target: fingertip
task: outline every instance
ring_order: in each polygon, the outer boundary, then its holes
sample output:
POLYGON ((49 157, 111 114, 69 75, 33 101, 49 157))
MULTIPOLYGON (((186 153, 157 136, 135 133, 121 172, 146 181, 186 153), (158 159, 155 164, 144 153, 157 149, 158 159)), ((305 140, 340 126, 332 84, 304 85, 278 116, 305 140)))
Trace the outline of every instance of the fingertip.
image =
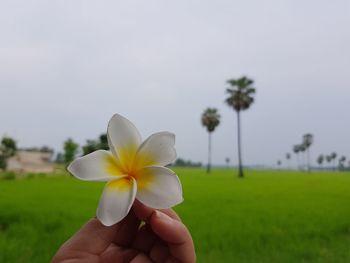
POLYGON ((130 262, 131 263, 152 263, 152 262, 146 254, 140 253, 136 255, 137 256, 133 258, 130 262))
POLYGON ((152 216, 151 219, 152 220, 160 221, 163 224, 172 224, 174 220, 169 216, 163 212, 156 210, 152 216))

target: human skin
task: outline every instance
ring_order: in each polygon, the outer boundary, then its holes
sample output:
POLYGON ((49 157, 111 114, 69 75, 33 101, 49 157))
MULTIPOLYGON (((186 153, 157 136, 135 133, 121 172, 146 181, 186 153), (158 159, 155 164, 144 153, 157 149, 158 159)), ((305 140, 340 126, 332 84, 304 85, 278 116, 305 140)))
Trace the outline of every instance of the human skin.
POLYGON ((90 219, 81 229, 62 245, 52 260, 52 263, 122 263, 126 262, 135 263, 192 263, 196 262, 196 258, 194 246, 190 233, 179 217, 172 209, 156 210, 145 206, 136 200, 129 214, 119 223, 109 227, 102 225, 98 219, 94 218, 90 219))

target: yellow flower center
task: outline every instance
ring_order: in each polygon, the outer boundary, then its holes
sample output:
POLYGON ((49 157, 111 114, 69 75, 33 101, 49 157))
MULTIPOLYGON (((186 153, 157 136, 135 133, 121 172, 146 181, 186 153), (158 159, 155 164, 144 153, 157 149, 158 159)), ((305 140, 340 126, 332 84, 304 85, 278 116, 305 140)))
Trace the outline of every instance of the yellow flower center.
POLYGON ((150 154, 137 152, 137 147, 129 147, 127 148, 119 149, 118 153, 118 160, 113 155, 109 156, 107 162, 107 171, 109 174, 118 176, 122 175, 126 175, 129 177, 133 177, 136 181, 140 175, 141 176, 140 170, 146 166, 150 166, 155 164, 154 159, 150 154))

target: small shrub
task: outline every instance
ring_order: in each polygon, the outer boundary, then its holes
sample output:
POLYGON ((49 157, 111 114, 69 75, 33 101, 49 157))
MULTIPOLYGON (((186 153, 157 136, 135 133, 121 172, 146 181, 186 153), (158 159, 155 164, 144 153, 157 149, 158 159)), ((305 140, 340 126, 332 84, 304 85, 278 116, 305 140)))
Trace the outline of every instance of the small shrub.
POLYGON ((36 174, 34 173, 28 173, 25 178, 30 179, 32 179, 36 177, 36 174))
POLYGON ((12 180, 16 179, 16 174, 13 172, 6 172, 2 174, 1 179, 6 180, 12 180))
POLYGON ((45 173, 38 173, 30 172, 32 173, 27 173, 25 176, 26 179, 43 178, 47 176, 46 175, 45 173))

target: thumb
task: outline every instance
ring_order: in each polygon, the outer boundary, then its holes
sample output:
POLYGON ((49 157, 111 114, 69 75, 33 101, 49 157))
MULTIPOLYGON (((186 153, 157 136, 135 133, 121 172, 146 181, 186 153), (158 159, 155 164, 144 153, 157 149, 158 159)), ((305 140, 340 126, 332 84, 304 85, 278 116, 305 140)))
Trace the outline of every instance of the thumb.
POLYGON ((196 258, 194 246, 191 236, 188 230, 185 225, 181 222, 173 219, 166 214, 156 210, 152 215, 150 220, 150 224, 153 231, 157 236, 168 244, 169 250, 173 258, 181 262, 192 263, 196 261, 196 258))

